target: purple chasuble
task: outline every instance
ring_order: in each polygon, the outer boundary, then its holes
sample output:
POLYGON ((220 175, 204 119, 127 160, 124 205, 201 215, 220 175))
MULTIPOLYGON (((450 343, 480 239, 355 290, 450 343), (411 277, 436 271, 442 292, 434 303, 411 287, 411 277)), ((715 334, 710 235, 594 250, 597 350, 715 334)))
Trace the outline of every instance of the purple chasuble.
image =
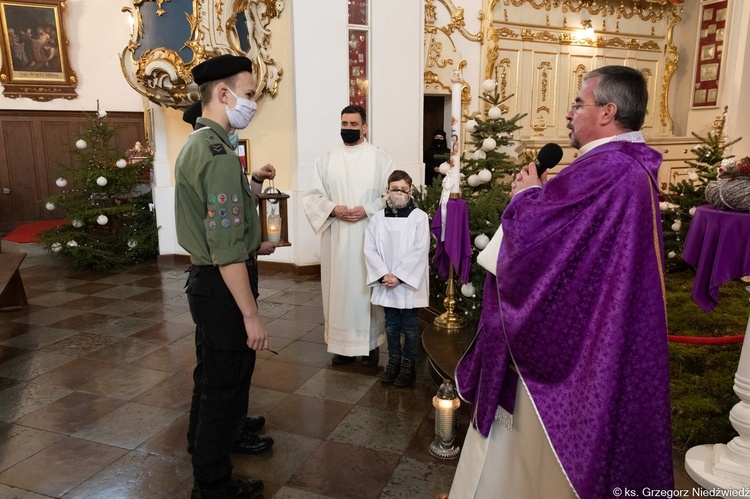
POLYGON ((612 498, 613 488, 672 490, 673 480, 666 314, 663 281, 662 244, 657 175, 662 156, 644 144, 614 141, 602 145, 581 156, 541 188, 527 190, 514 197, 502 217, 504 235, 497 266, 497 281, 488 278, 477 337, 458 365, 455 377, 462 397, 474 405, 473 424, 481 434, 487 437, 511 370, 505 369, 511 358, 524 381, 558 459, 578 495, 584 499, 612 498))

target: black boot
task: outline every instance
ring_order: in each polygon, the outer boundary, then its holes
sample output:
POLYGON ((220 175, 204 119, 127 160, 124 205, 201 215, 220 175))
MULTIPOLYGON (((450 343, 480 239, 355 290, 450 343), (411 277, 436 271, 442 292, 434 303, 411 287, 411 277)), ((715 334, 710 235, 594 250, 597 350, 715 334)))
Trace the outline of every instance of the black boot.
POLYGON ((381 378, 381 382, 385 384, 390 384, 394 383, 398 375, 401 361, 401 356, 389 356, 389 360, 384 372, 381 378))
POLYGON ((412 385, 415 381, 416 377, 416 372, 414 368, 414 360, 403 357, 405 358, 402 358, 398 375, 395 380, 394 385, 396 387, 404 387, 412 385))

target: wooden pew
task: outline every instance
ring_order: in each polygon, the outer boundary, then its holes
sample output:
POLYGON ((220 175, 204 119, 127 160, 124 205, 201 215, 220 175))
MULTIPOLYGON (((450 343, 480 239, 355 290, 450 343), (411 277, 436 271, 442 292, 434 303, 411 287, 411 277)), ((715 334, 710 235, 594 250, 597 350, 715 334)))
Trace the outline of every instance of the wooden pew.
POLYGON ((2 253, 0 256, 0 312, 14 311, 28 306, 28 303, 20 273, 19 268, 26 256, 26 253, 2 253))

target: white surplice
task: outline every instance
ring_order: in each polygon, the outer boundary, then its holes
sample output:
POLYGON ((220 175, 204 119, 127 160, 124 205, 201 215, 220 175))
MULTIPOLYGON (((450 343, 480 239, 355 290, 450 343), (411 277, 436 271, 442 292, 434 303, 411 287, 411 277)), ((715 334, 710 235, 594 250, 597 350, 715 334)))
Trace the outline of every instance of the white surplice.
POLYGON ((488 438, 484 438, 473 427, 469 427, 448 499, 540 499, 544 498, 573 499, 578 497, 569 482, 552 448, 532 402, 521 379, 519 379, 511 431, 499 420, 493 422, 488 438))
POLYGON ((425 212, 415 208, 407 217, 386 217, 382 209, 372 219, 366 230, 365 249, 365 259, 368 273, 367 284, 373 288, 371 302, 376 305, 401 309, 411 309, 429 306, 429 280, 428 275, 430 232, 429 218, 425 212), (403 282, 394 288, 388 288, 379 283, 379 279, 390 272, 403 282))
POLYGON ((370 219, 385 206, 384 194, 389 176, 396 167, 388 154, 365 141, 357 146, 338 146, 317 160, 309 189, 303 194, 303 208, 313 230, 321 239, 321 280, 323 305, 325 320, 325 339, 330 353, 349 356, 364 356, 384 342, 384 322, 382 308, 370 305, 370 291, 366 284, 367 276, 364 258, 364 240, 366 227, 370 219), (330 215, 337 204, 351 208, 362 205, 368 217, 355 223, 342 222, 330 215))

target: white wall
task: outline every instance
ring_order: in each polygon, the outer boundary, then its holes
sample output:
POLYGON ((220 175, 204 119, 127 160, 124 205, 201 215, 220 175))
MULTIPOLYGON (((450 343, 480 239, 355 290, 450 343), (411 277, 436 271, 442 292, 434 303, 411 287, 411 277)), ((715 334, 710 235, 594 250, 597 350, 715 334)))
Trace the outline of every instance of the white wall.
POLYGON ((73 111, 91 111, 96 109, 97 98, 101 108, 107 111, 143 111, 143 102, 141 96, 129 86, 122 74, 120 66, 119 55, 127 45, 130 39, 129 15, 121 11, 123 5, 128 3, 109 0, 66 0, 67 7, 65 18, 66 31, 70 42, 69 52, 72 69, 76 72, 79 80, 76 90, 78 98, 72 100, 56 99, 46 102, 39 102, 26 98, 11 99, 0 95, 0 109, 16 110, 73 111))
MULTIPOLYGON (((316 159, 340 141, 340 110, 348 104, 348 55, 347 0, 322 0, 294 2, 292 12, 293 28, 296 136, 297 158, 296 178, 290 204, 294 212, 293 227, 290 237, 296 250, 294 262, 299 265, 319 263, 319 240, 310 228, 298 199, 309 185, 316 159)), ((370 102, 368 107, 369 141, 391 154, 398 167, 421 179, 422 101, 422 56, 423 7, 422 2, 393 0, 371 0, 369 68, 370 102)))

